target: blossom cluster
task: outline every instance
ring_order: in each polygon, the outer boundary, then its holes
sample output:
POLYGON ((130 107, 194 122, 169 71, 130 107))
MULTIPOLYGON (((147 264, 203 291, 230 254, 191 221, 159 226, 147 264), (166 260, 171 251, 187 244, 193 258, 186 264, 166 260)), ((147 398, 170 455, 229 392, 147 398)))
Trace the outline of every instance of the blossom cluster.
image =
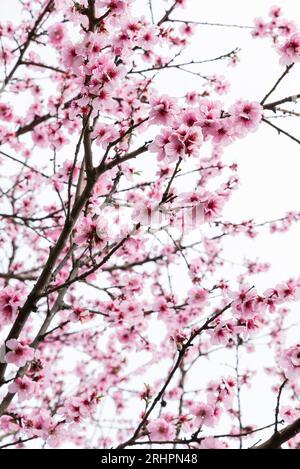
POLYGON ((262 18, 255 18, 255 27, 252 33, 253 37, 263 38, 264 37, 271 37, 280 56, 280 63, 283 65, 289 66, 294 63, 300 61, 300 34, 294 21, 283 18, 282 13, 282 9, 276 6, 271 8, 269 15, 270 19, 268 22, 262 18))

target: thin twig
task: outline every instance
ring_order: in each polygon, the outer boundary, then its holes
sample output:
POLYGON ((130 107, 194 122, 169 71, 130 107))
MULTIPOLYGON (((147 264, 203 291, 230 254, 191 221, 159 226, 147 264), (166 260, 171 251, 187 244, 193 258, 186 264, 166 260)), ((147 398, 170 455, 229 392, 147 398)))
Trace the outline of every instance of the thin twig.
POLYGON ((288 381, 288 379, 285 379, 281 385, 279 389, 278 395, 277 398, 277 402, 275 412, 275 425, 274 432, 277 433, 278 431, 278 419, 280 408, 280 401, 282 392, 284 387, 288 381))

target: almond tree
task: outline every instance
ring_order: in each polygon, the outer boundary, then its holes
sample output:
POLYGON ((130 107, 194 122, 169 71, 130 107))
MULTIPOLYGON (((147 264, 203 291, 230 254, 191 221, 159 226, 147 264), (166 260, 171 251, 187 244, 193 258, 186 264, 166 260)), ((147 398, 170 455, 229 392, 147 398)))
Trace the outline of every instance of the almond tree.
POLYGON ((22 21, 0 23, 1 59, 0 118, 1 191, 0 392, 0 447, 72 447, 123 448, 156 446, 178 448, 278 448, 285 443, 296 449, 300 442, 299 386, 300 368, 300 344, 286 345, 285 338, 291 324, 289 307, 299 299, 300 279, 284 279, 263 292, 257 290, 250 276, 267 271, 271 267, 262 261, 246 261, 230 279, 221 276, 226 257, 223 240, 231 236, 247 236, 254 239, 268 226, 273 234, 286 231, 300 219, 300 213, 282 214, 277 220, 230 222, 223 217, 224 206, 239 186, 238 164, 227 164, 223 151, 230 152, 230 144, 265 125, 299 145, 298 137, 274 123, 272 116, 299 116, 296 106, 300 93, 274 100, 271 96, 300 59, 300 35, 295 24, 285 19, 279 7, 272 8, 267 19, 257 19, 253 26, 197 22, 184 16, 184 6, 194 0, 176 0, 163 2, 132 0, 19 0, 22 21), (185 59, 199 25, 221 28, 243 28, 250 41, 264 37, 277 52, 283 70, 259 101, 245 99, 226 104, 219 98, 228 92, 231 83, 217 72, 220 61, 238 66, 239 48, 228 51, 217 57, 185 59), (262 336, 272 353, 270 399, 274 400, 274 418, 263 426, 243 420, 242 388, 253 385, 253 369, 241 367, 241 354, 255 351, 263 366, 264 357, 255 343, 262 336), (179 99, 162 93, 156 79, 170 69, 197 77, 198 87, 179 99), (225 375, 216 364, 215 355, 221 364, 225 354, 235 366, 225 375), (214 64, 216 73, 208 76, 201 71, 203 62, 214 64), (207 363, 214 368, 213 381, 202 371, 207 363), (182 278, 180 290, 174 288, 174 279, 182 278))

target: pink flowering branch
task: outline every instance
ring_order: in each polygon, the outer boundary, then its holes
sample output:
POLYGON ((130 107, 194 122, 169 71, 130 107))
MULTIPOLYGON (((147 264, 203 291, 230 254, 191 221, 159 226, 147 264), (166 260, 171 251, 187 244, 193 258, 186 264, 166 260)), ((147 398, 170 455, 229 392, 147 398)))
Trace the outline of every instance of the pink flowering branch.
POLYGON ((54 4, 53 0, 51 0, 46 3, 46 5, 35 22, 32 28, 29 32, 26 40, 20 48, 20 54, 15 64, 11 70, 6 77, 0 90, 1 94, 5 89, 14 76, 15 72, 22 63, 23 58, 33 39, 38 29, 44 18, 51 10, 54 4))
POLYGON ((231 303, 230 303, 210 317, 206 321, 203 326, 193 332, 187 342, 183 344, 179 351, 177 359, 168 376, 164 384, 154 399, 152 403, 147 411, 144 415, 133 435, 130 439, 123 443, 118 446, 118 449, 122 449, 130 445, 134 442, 141 436, 140 433, 143 429, 143 428, 149 417, 157 405, 164 393, 176 372, 180 366, 184 356, 189 348, 193 346, 193 342, 195 338, 209 327, 211 323, 215 320, 231 307, 231 303))

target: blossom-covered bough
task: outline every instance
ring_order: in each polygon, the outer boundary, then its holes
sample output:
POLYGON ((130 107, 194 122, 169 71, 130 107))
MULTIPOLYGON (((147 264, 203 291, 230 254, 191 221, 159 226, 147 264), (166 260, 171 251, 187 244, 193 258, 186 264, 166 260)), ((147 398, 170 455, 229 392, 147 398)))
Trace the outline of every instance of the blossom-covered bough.
POLYGON ((300 219, 300 213, 291 212, 275 220, 231 222, 222 217, 224 206, 239 183, 237 163, 227 164, 223 154, 224 148, 265 124, 299 144, 297 136, 273 123, 272 115, 298 115, 293 105, 300 98, 300 94, 272 100, 273 93, 300 59, 300 33, 294 23, 283 18, 280 8, 273 7, 267 20, 257 19, 254 26, 206 24, 212 26, 245 28, 250 37, 267 37, 278 52, 283 71, 259 102, 243 99, 226 106, 218 97, 228 91, 230 84, 223 76, 203 74, 200 64, 227 60, 232 65, 238 64, 238 47, 217 57, 188 60, 184 56, 199 22, 180 17, 188 0, 159 2, 126 0, 27 0, 18 2, 24 19, 19 23, 0 23, 0 53, 2 80, 0 92, 1 193, 0 390, 0 448, 29 446, 112 448, 146 447, 209 448, 277 448, 286 443, 296 449, 300 442, 300 408, 298 400, 300 372, 300 344, 285 346, 285 335, 291 324, 288 311, 299 298, 300 279, 287 279, 259 293, 250 276, 270 269, 268 263, 246 260, 237 275, 224 279, 222 268, 227 261, 222 241, 233 235, 254 238, 268 225, 273 233, 286 231, 300 219), (274 418, 261 426, 244 420, 241 389, 253 385, 253 368, 241 368, 241 354, 255 351, 257 337, 264 337, 272 351, 273 365, 268 370, 273 382, 270 394, 274 401, 274 418), (156 78, 171 69, 199 77, 199 87, 179 99, 161 92, 156 78), (232 369, 222 367, 223 353, 233 365, 232 369), (289 405, 282 406, 283 395, 288 399, 289 405))

